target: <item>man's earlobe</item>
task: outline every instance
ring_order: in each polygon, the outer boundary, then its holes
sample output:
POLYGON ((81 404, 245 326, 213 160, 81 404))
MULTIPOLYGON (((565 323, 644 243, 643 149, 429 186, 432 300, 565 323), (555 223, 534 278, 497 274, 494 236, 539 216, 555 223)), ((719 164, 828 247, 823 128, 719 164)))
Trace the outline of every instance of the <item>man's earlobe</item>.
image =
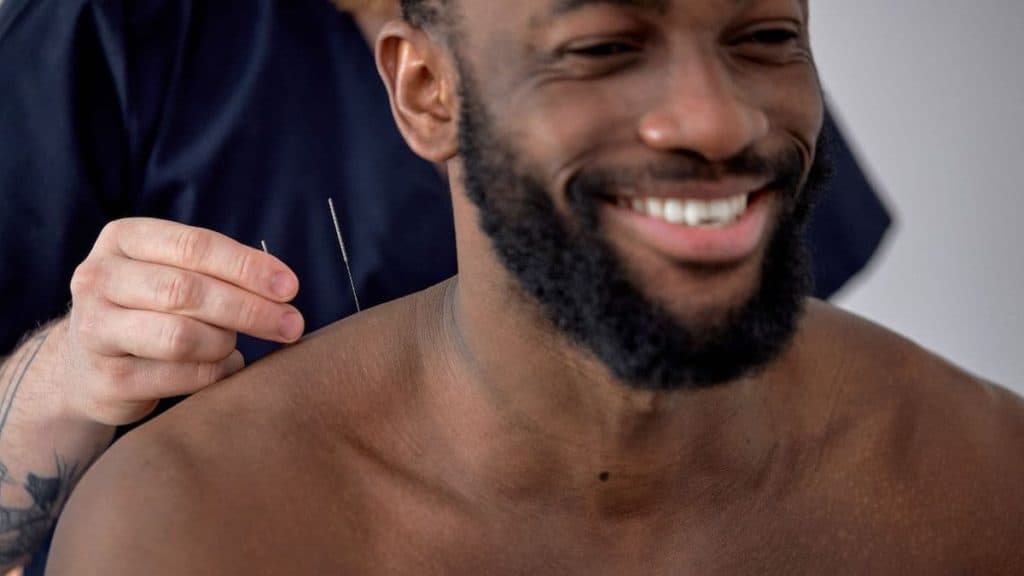
POLYGON ((445 66, 444 52, 425 31, 400 20, 386 24, 378 37, 376 52, 378 70, 388 90, 392 111, 398 126, 410 148, 423 158, 436 163, 445 162, 457 154, 457 122, 456 103, 452 93, 453 87, 445 66))

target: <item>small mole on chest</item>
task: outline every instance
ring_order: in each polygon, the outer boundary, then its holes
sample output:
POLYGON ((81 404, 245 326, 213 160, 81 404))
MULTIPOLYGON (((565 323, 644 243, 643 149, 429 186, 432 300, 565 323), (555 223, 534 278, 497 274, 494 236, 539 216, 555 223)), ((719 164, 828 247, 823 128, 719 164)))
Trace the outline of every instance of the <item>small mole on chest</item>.
POLYGON ((601 482, 606 482, 608 481, 610 477, 609 472, 605 471, 600 473, 598 477, 601 482))

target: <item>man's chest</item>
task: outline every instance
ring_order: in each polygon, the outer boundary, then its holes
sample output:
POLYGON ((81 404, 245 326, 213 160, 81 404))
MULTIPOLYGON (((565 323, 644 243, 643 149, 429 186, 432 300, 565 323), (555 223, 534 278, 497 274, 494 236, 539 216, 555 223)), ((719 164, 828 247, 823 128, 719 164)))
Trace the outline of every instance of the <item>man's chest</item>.
POLYGON ((273 560, 278 571, 290 573, 431 574, 586 574, 590 575, 671 574, 895 574, 899 573, 956 574, 965 569, 963 554, 934 530, 900 526, 850 514, 769 507, 746 518, 652 520, 649 525, 591 525, 552 514, 518 514, 505 511, 467 510, 438 501, 426 506, 410 505, 401 495, 392 495, 390 501, 369 497, 349 511, 327 506, 339 513, 332 520, 326 517, 298 519, 320 528, 294 532, 280 541, 282 555, 273 560))

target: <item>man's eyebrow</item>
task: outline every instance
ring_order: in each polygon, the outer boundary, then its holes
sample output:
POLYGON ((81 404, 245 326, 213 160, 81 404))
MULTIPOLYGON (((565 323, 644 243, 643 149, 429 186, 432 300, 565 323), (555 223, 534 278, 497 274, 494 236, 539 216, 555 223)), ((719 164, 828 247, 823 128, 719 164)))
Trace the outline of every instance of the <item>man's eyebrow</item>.
POLYGON ((637 8, 642 10, 663 13, 667 11, 669 0, 555 0, 549 14, 552 17, 560 16, 573 11, 581 9, 588 6, 603 4, 637 8))

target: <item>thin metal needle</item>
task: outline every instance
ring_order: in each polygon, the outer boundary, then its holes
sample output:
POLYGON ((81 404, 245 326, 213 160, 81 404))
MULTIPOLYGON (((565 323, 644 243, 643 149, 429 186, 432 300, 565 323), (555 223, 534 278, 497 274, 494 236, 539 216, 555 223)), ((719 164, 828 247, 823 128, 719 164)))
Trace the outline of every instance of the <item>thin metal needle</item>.
POLYGON ((261 243, 262 249, 265 253, 269 254, 269 251, 266 243, 265 240, 261 240, 261 243))
POLYGON ((332 198, 328 198, 329 207, 338 242, 341 250, 343 260, 348 277, 357 312, 361 312, 361 307, 359 302, 349 261, 339 222, 332 198))

